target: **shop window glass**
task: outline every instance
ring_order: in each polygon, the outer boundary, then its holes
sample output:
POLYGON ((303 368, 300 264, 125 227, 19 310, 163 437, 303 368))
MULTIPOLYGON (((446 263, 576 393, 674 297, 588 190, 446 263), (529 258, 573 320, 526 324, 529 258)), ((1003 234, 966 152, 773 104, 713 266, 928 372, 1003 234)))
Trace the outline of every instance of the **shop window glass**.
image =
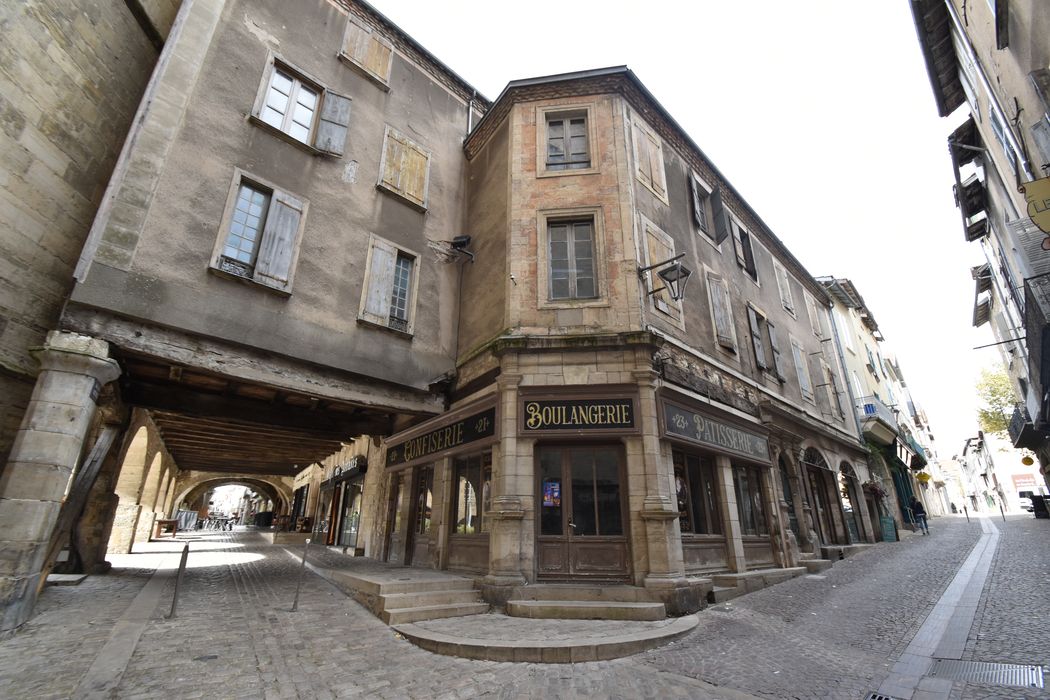
POLYGON ((563 535, 562 512, 562 486, 561 469, 562 451, 555 449, 545 449, 540 452, 541 504, 541 535, 563 535))
POLYGON ((457 534, 473 534, 487 531, 488 525, 485 519, 485 512, 489 509, 491 488, 491 453, 487 452, 482 454, 456 459, 454 468, 456 488, 455 492, 453 530, 457 534))
POLYGON ((688 454, 678 451, 673 451, 673 458, 680 527, 682 534, 721 534, 722 530, 716 493, 714 464, 711 458, 688 454))
POLYGON ((419 468, 419 472, 417 484, 415 534, 426 535, 430 533, 432 517, 433 495, 433 468, 429 466, 419 468))
POLYGON ((600 449, 594 452, 595 464, 595 478, 596 510, 599 526, 599 534, 606 536, 623 534, 622 515, 620 499, 619 463, 615 450, 610 449, 600 449))
POLYGON ((738 512, 742 534, 759 536, 767 534, 767 530, 761 491, 761 474, 757 468, 751 467, 734 466, 733 470, 738 512))

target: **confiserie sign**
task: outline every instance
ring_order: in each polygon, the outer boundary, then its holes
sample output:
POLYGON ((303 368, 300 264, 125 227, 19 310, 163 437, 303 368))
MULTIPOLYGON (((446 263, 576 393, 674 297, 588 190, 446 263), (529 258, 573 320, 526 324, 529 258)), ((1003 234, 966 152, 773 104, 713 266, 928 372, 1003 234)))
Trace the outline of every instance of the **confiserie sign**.
POLYGON ((386 467, 391 468, 483 439, 495 436, 495 406, 484 410, 412 438, 391 444, 387 447, 386 467))
POLYGON ((522 424, 524 432, 551 431, 566 431, 624 429, 633 430, 635 426, 633 400, 629 398, 603 398, 601 399, 564 399, 526 400, 523 404, 522 424))
POLYGON ((753 458, 762 462, 769 463, 768 440, 764 437, 668 402, 664 402, 664 425, 666 433, 678 436, 694 442, 753 458))

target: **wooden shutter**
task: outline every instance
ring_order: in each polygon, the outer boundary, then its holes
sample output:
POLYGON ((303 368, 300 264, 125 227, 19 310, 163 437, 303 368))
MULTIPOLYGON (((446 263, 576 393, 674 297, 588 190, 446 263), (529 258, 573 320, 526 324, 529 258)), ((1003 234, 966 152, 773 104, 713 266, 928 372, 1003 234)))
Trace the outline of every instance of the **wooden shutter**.
POLYGON ((778 288, 784 308, 789 311, 794 312, 794 307, 789 278, 786 269, 778 263, 775 267, 776 276, 778 288))
POLYGON ((425 209, 428 184, 429 154, 411 141, 390 128, 386 135, 381 179, 380 183, 389 189, 402 195, 412 203, 425 209))
POLYGON ((279 190, 274 190, 262 235, 253 279, 262 284, 285 291, 290 290, 294 265, 298 250, 298 236, 302 217, 304 213, 304 203, 295 197, 279 190))
POLYGON ((650 160, 649 147, 650 141, 645 131, 637 122, 634 126, 634 136, 636 163, 636 170, 639 180, 649 187, 653 187, 653 181, 650 166, 650 160))
POLYGON ((749 324, 756 361, 756 364, 759 369, 764 370, 768 368, 764 346, 762 339, 762 331, 759 316, 753 307, 748 306, 747 309, 749 324))
POLYGON ((812 385, 807 364, 805 351, 799 346, 797 342, 792 341, 792 351, 798 377, 802 394, 806 397, 811 398, 813 397, 812 385))
POLYGON ((773 357, 773 367, 777 378, 782 382, 785 380, 782 357, 780 353, 776 336, 775 326, 767 320, 766 327, 768 334, 771 352, 773 357))
POLYGON ((732 321, 728 290, 724 281, 721 277, 713 273, 708 273, 708 287, 715 327, 716 337, 718 344, 734 352, 736 348, 732 326, 732 321))
POLYGON ((662 197, 666 197, 666 189, 665 178, 663 170, 662 147, 660 138, 650 132, 646 131, 645 135, 648 143, 647 151, 649 159, 649 174, 651 185, 654 191, 662 197))
POLYGON ((367 320, 385 326, 389 325, 389 315, 394 283, 395 266, 397 255, 397 249, 385 241, 373 238, 369 259, 364 299, 362 304, 361 317, 367 320))
POLYGON ((392 56, 392 46, 387 40, 374 32, 371 28, 360 25, 353 17, 348 17, 348 23, 343 46, 343 55, 362 68, 368 74, 375 77, 384 84, 388 83, 392 56))
POLYGON ((323 95, 321 108, 315 141, 315 147, 323 152, 338 156, 343 156, 350 115, 350 98, 326 90, 323 95))
MULTIPOLYGON (((650 225, 646 225, 646 234, 648 260, 646 265, 652 265, 673 258, 675 254, 673 243, 667 235, 650 225)), ((647 271, 649 291, 659 289, 661 290, 651 295, 655 307, 677 320, 680 316, 679 302, 672 299, 663 281, 657 274, 657 269, 647 271)))
POLYGON ((710 197, 712 216, 714 224, 714 240, 716 244, 720 244, 730 235, 730 223, 727 210, 724 207, 719 188, 715 188, 710 197))
POLYGON ((757 275, 750 236, 748 231, 733 221, 732 225, 734 245, 736 256, 739 266, 743 268, 754 279, 757 275))
POLYGON ((815 299, 807 294, 806 297, 806 302, 809 318, 814 335, 818 337, 823 337, 823 331, 817 306, 817 303, 815 299))

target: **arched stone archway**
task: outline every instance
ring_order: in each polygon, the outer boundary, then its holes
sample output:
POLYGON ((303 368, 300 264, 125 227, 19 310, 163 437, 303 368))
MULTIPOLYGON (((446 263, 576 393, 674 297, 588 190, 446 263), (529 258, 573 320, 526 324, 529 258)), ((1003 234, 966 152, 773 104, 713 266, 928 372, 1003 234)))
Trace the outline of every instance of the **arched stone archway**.
POLYGON ((293 480, 287 477, 253 474, 202 472, 181 472, 173 488, 175 496, 170 507, 174 508, 199 496, 203 491, 225 485, 242 485, 260 493, 273 502, 275 515, 289 512, 293 494, 292 489, 293 480))
POLYGON ((140 499, 141 509, 135 531, 135 541, 148 541, 157 514, 155 509, 162 485, 163 474, 166 470, 163 454, 158 451, 153 454, 140 499))
POLYGON ((846 540, 845 529, 837 483, 837 474, 830 466, 820 449, 810 446, 803 451, 802 461, 804 484, 807 492, 813 526, 819 543, 826 545, 841 543, 846 540))
POLYGON ((145 477, 147 464, 151 450, 149 431, 145 425, 141 425, 136 431, 126 447, 115 489, 118 500, 107 548, 108 553, 130 553, 134 539, 134 535, 142 508, 139 500, 145 477))

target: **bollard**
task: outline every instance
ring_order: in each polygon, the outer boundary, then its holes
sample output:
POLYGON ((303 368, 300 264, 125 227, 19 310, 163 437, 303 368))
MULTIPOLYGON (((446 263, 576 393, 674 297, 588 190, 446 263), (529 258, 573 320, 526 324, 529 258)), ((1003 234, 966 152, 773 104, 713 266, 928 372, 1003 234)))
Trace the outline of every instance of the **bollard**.
POLYGON ((968 524, 970 521, 970 519, 967 507, 964 504, 964 513, 966 517, 968 524))
POLYGON ((305 541, 305 546, 303 552, 301 565, 298 578, 294 600, 290 612, 296 612, 297 610, 303 574, 305 570, 308 550, 311 541, 308 537, 305 541))
POLYGON ((1000 502, 999 506, 1003 521, 1004 522, 1006 522, 1005 512, 1004 511, 1002 503, 1000 502))
POLYGON ((165 619, 174 619, 176 615, 176 610, 181 584, 187 561, 189 549, 189 545, 187 542, 184 546, 177 575, 171 608, 169 614, 165 616, 165 619))

